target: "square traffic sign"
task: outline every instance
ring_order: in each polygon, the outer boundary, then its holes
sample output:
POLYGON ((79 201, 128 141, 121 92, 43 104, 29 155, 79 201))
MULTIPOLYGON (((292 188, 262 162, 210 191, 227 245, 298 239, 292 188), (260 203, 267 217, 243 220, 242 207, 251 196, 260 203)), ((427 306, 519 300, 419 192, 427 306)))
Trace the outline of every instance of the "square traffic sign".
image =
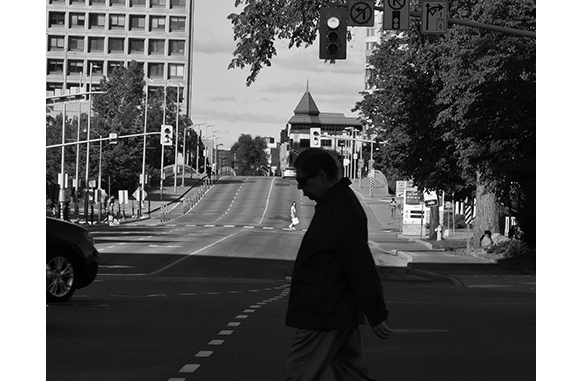
POLYGON ((383 29, 388 30, 409 30, 409 0, 384 0, 384 16, 383 29))
POLYGON ((374 12, 375 0, 348 0, 348 10, 349 14, 348 21, 348 26, 353 26, 374 27, 374 12))
POLYGON ((448 16, 448 1, 422 1, 422 12, 421 33, 428 33, 443 34, 447 32, 448 16))

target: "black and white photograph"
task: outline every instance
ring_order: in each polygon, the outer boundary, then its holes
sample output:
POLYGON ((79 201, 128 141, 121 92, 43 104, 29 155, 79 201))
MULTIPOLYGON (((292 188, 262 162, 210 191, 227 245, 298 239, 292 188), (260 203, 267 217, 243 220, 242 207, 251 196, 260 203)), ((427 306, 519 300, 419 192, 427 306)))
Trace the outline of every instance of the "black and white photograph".
MULTIPOLYGON (((561 244, 570 224, 570 117, 559 114, 572 109, 568 42, 555 49, 546 43, 567 32, 569 11, 553 6, 564 17, 545 21, 543 30, 562 24, 553 36, 541 35, 539 56, 557 64, 539 64, 536 55, 536 0, 45 0, 44 9, 33 10, 24 24, 24 3, 11 4, 5 14, 19 15, 4 26, 7 82, 3 114, 10 115, 7 126, 20 128, 20 139, 6 136, 4 201, 9 207, 5 216, 11 281, 3 287, 8 293, 5 354, 7 379, 44 379, 48 381, 388 381, 519 381, 565 379, 555 364, 569 365, 568 350, 558 349, 568 327, 568 300, 545 293, 537 307, 536 263, 569 251, 561 244), (44 298, 38 256, 44 250, 47 261, 44 298), (38 196, 37 172, 45 175, 45 199, 38 196), (536 262, 537 237, 543 252, 536 262), (541 309, 554 317, 542 321, 541 309), (544 76, 536 82, 536 66, 544 76)), ((569 285, 557 284, 554 295, 565 295, 569 285)), ((554 258, 553 271, 569 266, 554 258)))

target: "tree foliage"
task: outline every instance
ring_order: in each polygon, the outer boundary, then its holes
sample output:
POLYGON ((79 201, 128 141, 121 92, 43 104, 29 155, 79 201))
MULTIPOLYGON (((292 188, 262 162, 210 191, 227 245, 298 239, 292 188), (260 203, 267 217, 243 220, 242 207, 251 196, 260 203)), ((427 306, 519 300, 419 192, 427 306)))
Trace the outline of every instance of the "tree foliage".
POLYGON ((255 138, 248 134, 241 134, 238 140, 231 148, 231 154, 234 159, 236 172, 239 175, 247 175, 262 174, 262 168, 267 168, 268 162, 268 157, 266 152, 267 144, 266 140, 260 136, 256 136, 255 138))
POLYGON ((265 66, 271 66, 271 59, 278 54, 275 45, 276 39, 289 40, 289 48, 296 47, 309 47, 315 39, 320 8, 330 2, 329 0, 294 1, 286 0, 235 0, 236 7, 243 5, 243 10, 239 13, 232 13, 228 17, 233 26, 234 38, 237 42, 237 47, 234 52, 234 56, 228 68, 244 68, 250 65, 250 72, 245 85, 250 86, 255 80, 261 69, 265 66))

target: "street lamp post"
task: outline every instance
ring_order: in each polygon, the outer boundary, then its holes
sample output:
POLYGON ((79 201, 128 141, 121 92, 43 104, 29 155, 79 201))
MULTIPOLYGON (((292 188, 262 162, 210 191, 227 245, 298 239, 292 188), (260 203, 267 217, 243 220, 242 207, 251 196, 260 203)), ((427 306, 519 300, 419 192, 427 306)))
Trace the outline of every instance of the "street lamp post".
POLYGON ((86 223, 88 223, 88 217, 89 219, 88 210, 88 194, 89 172, 89 163, 90 145, 89 141, 90 137, 91 119, 92 109, 92 93, 91 95, 92 88, 92 84, 93 66, 97 66, 90 62, 89 73, 89 103, 88 112, 87 135, 88 137, 87 141, 86 152, 86 166, 85 177, 84 200, 84 208, 86 223))
POLYGON ((193 125, 198 127, 198 131, 196 131, 197 138, 196 151, 196 171, 199 175, 199 146, 201 131, 201 127, 202 125, 206 125, 206 123, 198 123, 200 124, 195 124, 193 125))
MULTIPOLYGON (((163 143, 161 146, 161 163, 160 184, 160 201, 164 200, 163 199, 163 191, 164 169, 164 156, 165 146, 163 143)), ((164 85, 164 91, 163 112, 163 121, 162 126, 166 124, 166 118, 167 96, 167 86, 168 80, 164 85)))
POLYGON ((214 125, 205 125, 206 129, 205 139, 204 152, 204 173, 206 173, 207 167, 207 152, 208 154, 207 147, 208 135, 208 131, 207 131, 209 127, 214 127, 214 125))
POLYGON ((193 129, 193 126, 188 126, 190 127, 185 127, 183 133, 183 154, 182 177, 182 181, 181 185, 184 186, 185 182, 184 181, 185 168, 186 162, 186 140, 187 132, 189 129, 193 129))
MULTIPOLYGON (((79 220, 78 192, 79 182, 79 157, 80 143, 79 145, 80 137, 80 131, 81 109, 81 101, 82 100, 78 99, 78 110, 77 133, 77 140, 78 144, 76 146, 76 165, 74 190, 74 198, 75 214, 77 219, 79 220)), ((80 72, 80 80, 79 87, 82 88, 82 76, 83 72, 80 72)))
MULTIPOLYGON (((178 192, 177 191, 177 179, 178 157, 178 142, 179 120, 179 101, 180 83, 179 81, 177 87, 176 110, 176 128, 175 139, 174 162, 174 193, 178 192)), ((185 163, 183 163, 182 168, 182 174, 184 173, 184 167, 185 163)), ((185 176, 182 175, 182 186, 184 185, 183 180, 185 176)), ((185 138, 184 140, 184 146, 185 144, 185 138)))
POLYGON ((143 148, 142 171, 140 180, 140 184, 138 206, 138 214, 140 218, 143 217, 142 213, 142 209, 143 195, 145 184, 145 168, 147 135, 147 125, 148 103, 148 95, 149 91, 148 86, 148 78, 145 78, 145 95, 144 118, 144 125, 143 148))

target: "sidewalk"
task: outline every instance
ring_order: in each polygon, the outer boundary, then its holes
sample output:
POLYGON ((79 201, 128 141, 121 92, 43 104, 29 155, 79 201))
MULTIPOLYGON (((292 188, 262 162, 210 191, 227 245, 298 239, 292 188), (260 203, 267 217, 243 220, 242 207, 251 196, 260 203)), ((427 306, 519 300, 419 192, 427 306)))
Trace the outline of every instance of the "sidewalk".
MULTIPOLYGON (((471 256, 456 255, 451 251, 443 249, 433 249, 433 243, 426 241, 419 236, 401 236, 401 224, 400 217, 392 220, 389 208, 389 202, 393 196, 380 186, 370 189, 370 183, 364 179, 360 187, 359 180, 352 180, 351 188, 355 191, 359 199, 365 203, 369 209, 366 211, 370 220, 370 245, 378 266, 397 268, 397 270, 402 269, 409 275, 452 284, 458 286, 463 285, 461 281, 449 272, 453 271, 460 272, 463 267, 470 266, 481 268, 494 265, 489 261, 471 256), (397 238, 418 245, 417 249, 402 250, 394 249, 381 249, 379 245, 383 244, 384 235, 376 232, 387 233, 386 239, 389 240, 389 233, 395 233, 397 238)), ((467 239, 467 232, 461 228, 445 240, 463 240, 467 239)))

